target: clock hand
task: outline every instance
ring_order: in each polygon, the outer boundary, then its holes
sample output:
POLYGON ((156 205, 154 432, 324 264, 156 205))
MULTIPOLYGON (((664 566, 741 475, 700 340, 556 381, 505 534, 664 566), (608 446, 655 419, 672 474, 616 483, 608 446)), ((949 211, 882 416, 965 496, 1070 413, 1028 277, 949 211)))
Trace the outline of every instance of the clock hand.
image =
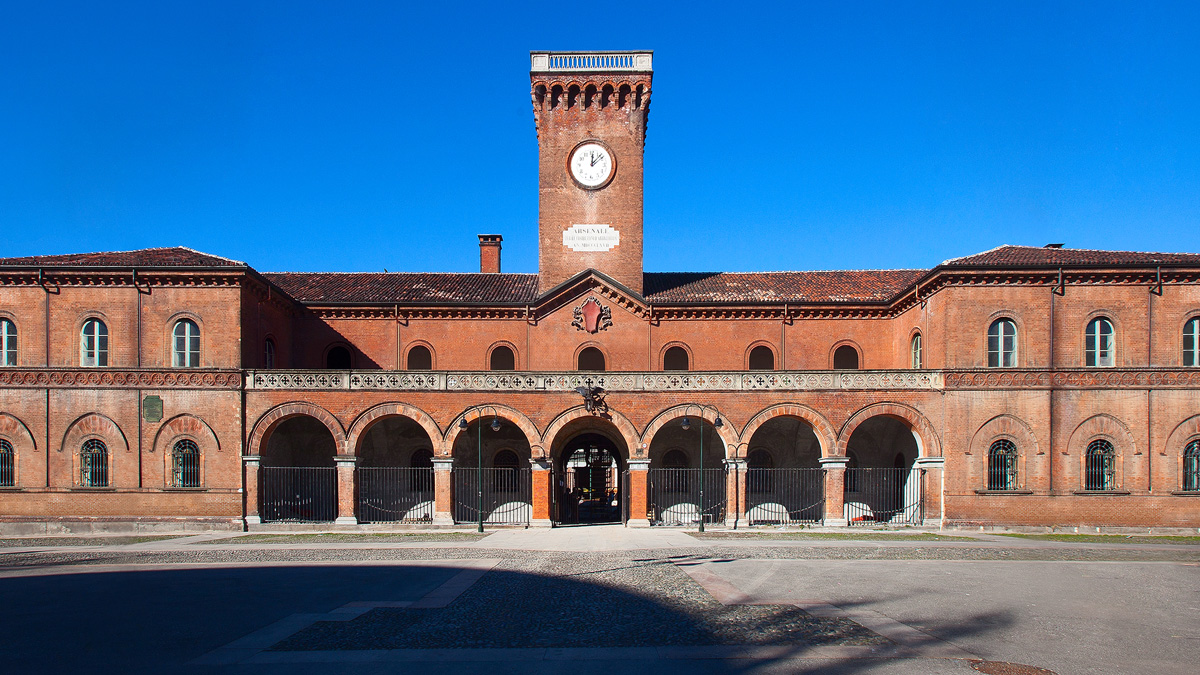
POLYGON ((597 153, 593 152, 591 162, 591 166, 595 166, 600 157, 597 153))

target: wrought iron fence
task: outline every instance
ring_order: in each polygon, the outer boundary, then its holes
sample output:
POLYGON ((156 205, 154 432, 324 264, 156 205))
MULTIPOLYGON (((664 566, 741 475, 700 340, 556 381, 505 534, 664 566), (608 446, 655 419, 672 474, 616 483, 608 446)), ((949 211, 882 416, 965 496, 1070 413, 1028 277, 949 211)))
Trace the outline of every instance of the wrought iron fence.
POLYGON ((922 486, 924 478, 924 470, 903 468, 849 468, 845 474, 844 505, 846 517, 850 525, 859 525, 885 523, 919 525, 923 520, 922 486))
POLYGON ((456 523, 474 523, 480 521, 480 500, 482 504, 483 523, 491 524, 506 524, 529 525, 532 519, 532 473, 530 468, 485 468, 481 470, 467 467, 455 467, 453 471, 454 495, 454 518, 456 523), (479 487, 482 478, 482 491, 479 487))
POLYGON ((750 468, 747 477, 747 520, 749 524, 784 524, 782 525, 823 522, 825 506, 825 470, 820 468, 750 468))
POLYGON ((260 516, 263 521, 326 522, 335 520, 337 516, 337 470, 333 467, 261 467, 259 471, 260 489, 260 516))
POLYGON ((648 471, 649 497, 653 523, 657 525, 694 525, 700 522, 711 523, 724 523, 727 501, 726 497, 727 473, 725 469, 671 468, 653 468, 648 471), (701 486, 703 480, 703 499, 701 499, 701 486))
POLYGON ((358 467, 356 471, 358 502, 357 516, 359 521, 365 523, 395 522, 400 523, 429 523, 433 521, 434 505, 434 476, 432 467, 411 468, 407 467, 358 467))
POLYGON ((556 467, 554 473, 555 521, 559 523, 587 523, 624 522, 626 509, 627 493, 625 482, 617 466, 613 464, 605 466, 575 467, 556 467))

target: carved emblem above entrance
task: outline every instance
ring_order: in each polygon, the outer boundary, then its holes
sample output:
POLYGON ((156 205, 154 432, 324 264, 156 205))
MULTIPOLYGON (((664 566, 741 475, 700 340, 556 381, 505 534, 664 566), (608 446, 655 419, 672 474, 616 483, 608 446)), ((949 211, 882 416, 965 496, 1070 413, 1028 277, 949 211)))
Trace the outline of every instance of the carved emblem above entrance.
POLYGON ((591 297, 573 310, 573 317, 572 326, 593 334, 612 326, 611 312, 610 308, 601 305, 597 299, 591 297))

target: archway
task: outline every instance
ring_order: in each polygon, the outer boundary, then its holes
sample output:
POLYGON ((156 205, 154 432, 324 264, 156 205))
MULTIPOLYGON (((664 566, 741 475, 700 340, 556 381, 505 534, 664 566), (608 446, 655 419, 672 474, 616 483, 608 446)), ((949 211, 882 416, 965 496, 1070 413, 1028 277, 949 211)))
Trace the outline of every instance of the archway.
POLYGON ((920 471, 912 467, 920 454, 916 435, 907 421, 888 415, 877 415, 864 420, 854 428, 846 444, 847 465, 843 496, 847 520, 852 524, 875 523, 920 524, 922 495, 920 471))
POLYGON ((664 415, 652 422, 647 432, 652 434, 649 445, 648 502, 653 524, 693 526, 701 523, 724 523, 727 508, 726 493, 727 474, 724 466, 726 441, 722 434, 727 425, 720 429, 715 427, 716 419, 708 409, 702 412, 692 405, 690 413, 664 415))
POLYGON ((262 466, 259 470, 259 512, 264 522, 278 521, 323 522, 334 521, 337 516, 337 481, 334 457, 337 453, 337 443, 330 429, 320 420, 307 415, 296 415, 282 420, 270 431, 261 451, 262 466))
POLYGON ((426 523, 432 522, 434 510, 434 481, 432 461, 434 444, 426 429, 414 419, 401 415, 390 415, 375 420, 358 437, 356 475, 358 520, 365 523, 382 522, 426 523))
POLYGON ((612 523, 624 521, 628 491, 625 476, 628 450, 616 429, 599 429, 585 417, 572 423, 560 436, 566 440, 552 443, 554 479, 553 512, 555 522, 563 524, 612 523))
POLYGON ((791 524, 820 522, 824 517, 824 470, 820 467, 821 445, 811 424, 805 419, 786 415, 771 418, 757 428, 749 438, 747 457, 746 497, 747 519, 750 524, 791 524))
POLYGON ((484 406, 483 414, 466 421, 466 428, 456 427, 452 448, 453 460, 454 518, 456 522, 529 525, 532 518, 532 498, 531 445, 525 432, 513 421, 493 414, 484 406))

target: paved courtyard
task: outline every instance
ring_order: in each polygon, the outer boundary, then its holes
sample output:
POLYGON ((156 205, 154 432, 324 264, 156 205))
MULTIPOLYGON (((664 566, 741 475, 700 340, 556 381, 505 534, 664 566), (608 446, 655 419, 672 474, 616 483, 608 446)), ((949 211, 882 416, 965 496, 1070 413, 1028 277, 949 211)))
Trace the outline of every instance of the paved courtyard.
POLYGON ((0 647, 11 672, 376 673, 403 671, 406 663, 428 673, 624 671, 708 673, 973 673, 980 660, 1030 665, 1058 673, 1192 673, 1200 656, 1200 545, 1040 541, 961 533, 945 537, 863 534, 864 539, 751 537, 699 538, 683 531, 596 526, 540 530, 503 530, 490 534, 236 536, 223 534, 167 538, 0 540, 0 647))

